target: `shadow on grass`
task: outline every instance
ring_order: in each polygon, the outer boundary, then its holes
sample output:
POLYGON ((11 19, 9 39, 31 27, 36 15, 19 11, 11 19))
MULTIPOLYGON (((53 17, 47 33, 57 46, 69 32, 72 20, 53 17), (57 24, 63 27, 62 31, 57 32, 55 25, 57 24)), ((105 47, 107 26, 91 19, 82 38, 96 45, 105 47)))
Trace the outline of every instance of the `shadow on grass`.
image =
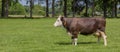
MULTIPOLYGON (((70 42, 57 42, 54 44, 63 45, 72 45, 72 43, 70 42)), ((98 42, 78 42, 77 44, 79 45, 80 44, 94 44, 98 42)))

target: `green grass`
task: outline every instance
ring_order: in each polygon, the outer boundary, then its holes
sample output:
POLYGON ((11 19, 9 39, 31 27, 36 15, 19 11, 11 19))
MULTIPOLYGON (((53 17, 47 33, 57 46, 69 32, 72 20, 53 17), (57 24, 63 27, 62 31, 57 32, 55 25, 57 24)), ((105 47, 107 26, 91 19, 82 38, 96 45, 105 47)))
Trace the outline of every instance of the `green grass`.
POLYGON ((71 40, 69 36, 67 34, 65 29, 60 27, 57 28, 53 26, 53 24, 55 20, 55 18, 42 18, 40 19, 0 19, 0 52, 120 52, 120 19, 107 19, 107 22, 106 33, 108 37, 107 39, 108 41, 108 45, 106 48, 103 44, 103 42, 102 38, 100 43, 96 43, 98 39, 93 36, 87 36, 79 35, 78 44, 77 46, 71 45, 71 40))

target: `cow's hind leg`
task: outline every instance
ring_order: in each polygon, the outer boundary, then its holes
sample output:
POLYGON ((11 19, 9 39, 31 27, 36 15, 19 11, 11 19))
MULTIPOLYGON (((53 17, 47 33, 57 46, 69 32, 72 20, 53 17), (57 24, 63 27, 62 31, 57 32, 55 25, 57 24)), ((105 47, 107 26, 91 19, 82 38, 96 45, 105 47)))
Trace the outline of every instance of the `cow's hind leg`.
POLYGON ((103 38, 104 42, 104 45, 107 46, 107 39, 106 41, 107 37, 105 34, 106 33, 101 31, 100 33, 103 38))
POLYGON ((98 36, 98 43, 100 43, 101 36, 98 36))

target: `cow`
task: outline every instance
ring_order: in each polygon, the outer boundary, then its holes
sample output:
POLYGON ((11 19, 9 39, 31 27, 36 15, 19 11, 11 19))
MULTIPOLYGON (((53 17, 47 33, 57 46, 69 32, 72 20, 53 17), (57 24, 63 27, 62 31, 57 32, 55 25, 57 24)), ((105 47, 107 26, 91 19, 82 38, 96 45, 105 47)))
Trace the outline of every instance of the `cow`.
POLYGON ((104 42, 104 46, 107 46, 107 39, 106 41, 107 35, 106 37, 105 31, 106 21, 104 17, 98 18, 99 17, 94 18, 96 17, 90 18, 78 18, 76 17, 72 18, 68 18, 67 16, 67 18, 63 16, 60 15, 54 24, 55 27, 63 26, 66 30, 69 36, 70 34, 72 41, 73 46, 74 45, 77 45, 77 42, 78 34, 85 35, 93 35, 97 37, 98 38, 98 42, 99 42, 101 37, 103 38, 104 42))

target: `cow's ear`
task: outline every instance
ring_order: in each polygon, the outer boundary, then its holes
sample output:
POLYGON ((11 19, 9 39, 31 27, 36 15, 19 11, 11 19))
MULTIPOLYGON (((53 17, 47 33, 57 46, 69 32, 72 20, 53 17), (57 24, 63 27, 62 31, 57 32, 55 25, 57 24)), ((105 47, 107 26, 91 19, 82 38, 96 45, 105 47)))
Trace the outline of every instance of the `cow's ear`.
POLYGON ((64 17, 62 15, 61 20, 62 21, 64 28, 66 26, 66 22, 64 17))
POLYGON ((64 17, 62 15, 61 17, 61 21, 64 21, 64 17))

